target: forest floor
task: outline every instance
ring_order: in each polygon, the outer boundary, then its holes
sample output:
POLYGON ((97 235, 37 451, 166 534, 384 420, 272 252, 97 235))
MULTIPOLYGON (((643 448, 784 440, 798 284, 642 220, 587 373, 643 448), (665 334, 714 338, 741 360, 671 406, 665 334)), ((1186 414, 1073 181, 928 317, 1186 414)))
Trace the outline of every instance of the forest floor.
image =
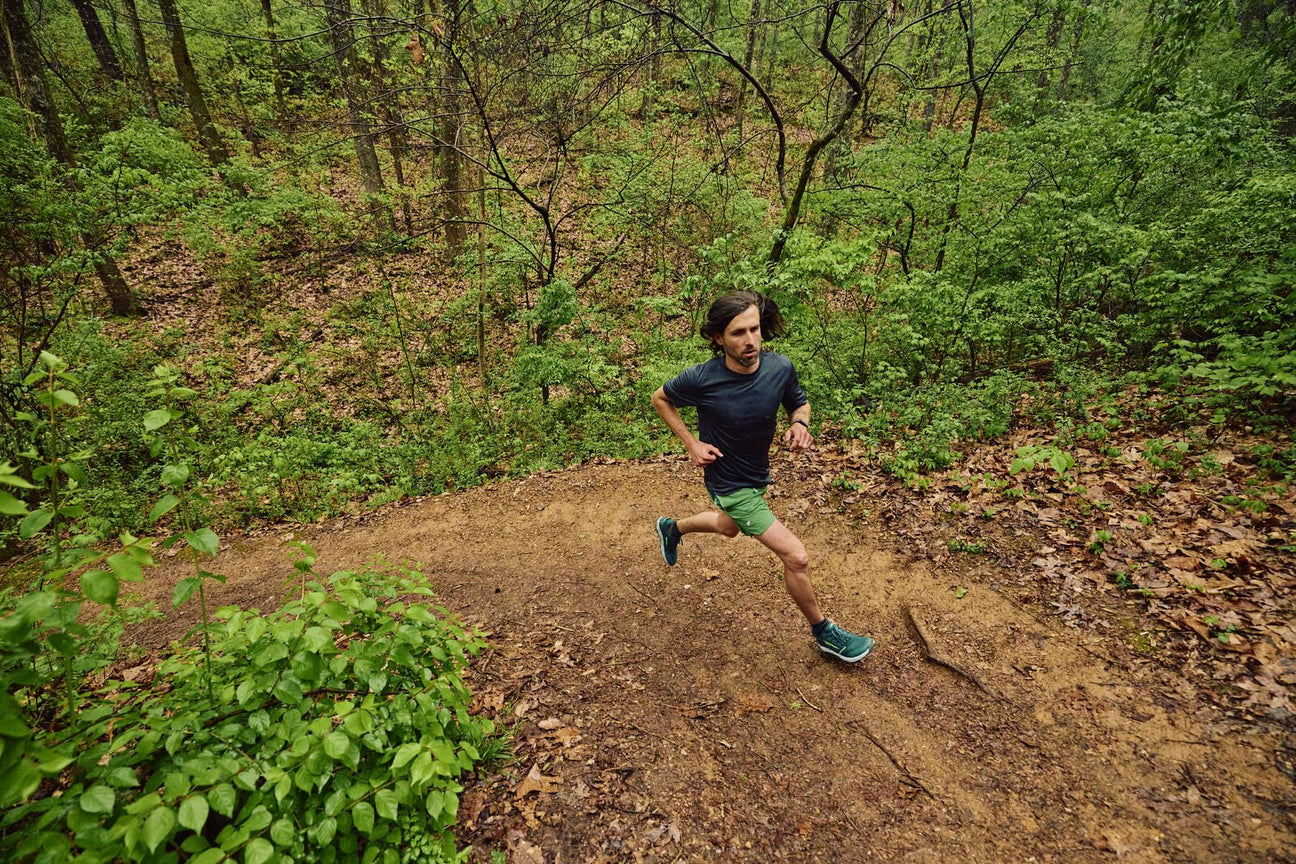
MULTIPOLYGON (((689 536, 673 569, 660 558, 653 526, 658 514, 684 515, 707 507, 699 475, 682 457, 591 465, 398 504, 309 526, 281 525, 226 537, 211 569, 228 577, 214 600, 268 610, 280 604, 292 573, 287 542, 302 539, 316 548, 319 572, 358 567, 377 558, 418 564, 447 608, 488 633, 490 647, 470 669, 476 709, 515 729, 515 760, 467 782, 456 831, 478 862, 504 851, 511 864, 634 861, 1296 861, 1296 727, 1288 698, 1296 689, 1291 540, 1295 508, 1288 491, 1262 517, 1228 511, 1176 486, 1157 499, 1158 535, 1127 515, 1112 515, 1110 549, 1092 547, 1067 495, 1039 495, 986 508, 969 485, 914 490, 848 473, 849 451, 827 440, 809 454, 775 453, 774 509, 806 542, 821 603, 834 619, 877 640, 875 653, 854 667, 821 657, 783 587, 777 560, 754 539, 689 536), (1097 573, 1111 555, 1150 559, 1134 597, 1097 573), (1229 583, 1200 562, 1221 555, 1229 583), (1182 573, 1197 581, 1192 591, 1173 580, 1182 573)), ((196 622, 192 604, 131 634, 142 648, 161 650, 196 622)), ((145 584, 146 597, 167 609, 180 562, 166 559, 145 584)))

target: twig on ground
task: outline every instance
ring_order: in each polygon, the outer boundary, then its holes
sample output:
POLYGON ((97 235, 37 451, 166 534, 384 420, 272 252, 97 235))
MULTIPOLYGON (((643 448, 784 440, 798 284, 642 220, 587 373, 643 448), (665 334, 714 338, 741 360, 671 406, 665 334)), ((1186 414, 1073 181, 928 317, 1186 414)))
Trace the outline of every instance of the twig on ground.
POLYGON ((890 750, 879 741, 867 727, 863 725, 863 721, 858 719, 852 719, 845 722, 846 726, 857 729, 865 735, 878 749, 882 751, 897 770, 902 774, 909 784, 925 793, 934 800, 940 801, 939 796, 935 795, 922 781, 914 775, 892 754, 890 750))
POLYGON ((796 691, 806 705, 811 708, 823 714, 823 709, 816 705, 807 698, 798 686, 796 691))
POLYGON ((913 608, 909 606, 906 610, 908 618, 917 635, 926 660, 949 670, 975 685, 979 689, 986 694, 998 697, 995 693, 982 682, 975 674, 943 656, 935 650, 927 628, 913 608))
POLYGON ((670 736, 660 733, 645 729, 630 721, 627 725, 644 734, 659 738, 669 742, 678 747, 684 746, 675 739, 670 736))
POLYGON ((634 583, 627 579, 626 584, 630 586, 635 591, 645 598, 656 607, 658 606, 657 602, 653 597, 637 587, 634 583))

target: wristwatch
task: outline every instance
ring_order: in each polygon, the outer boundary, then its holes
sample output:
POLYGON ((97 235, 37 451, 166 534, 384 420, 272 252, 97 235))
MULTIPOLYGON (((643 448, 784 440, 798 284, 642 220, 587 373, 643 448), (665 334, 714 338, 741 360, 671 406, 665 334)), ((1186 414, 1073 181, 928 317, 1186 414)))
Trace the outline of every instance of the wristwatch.
POLYGON ((792 423, 803 425, 808 431, 810 428, 809 423, 800 418, 792 419, 792 423))

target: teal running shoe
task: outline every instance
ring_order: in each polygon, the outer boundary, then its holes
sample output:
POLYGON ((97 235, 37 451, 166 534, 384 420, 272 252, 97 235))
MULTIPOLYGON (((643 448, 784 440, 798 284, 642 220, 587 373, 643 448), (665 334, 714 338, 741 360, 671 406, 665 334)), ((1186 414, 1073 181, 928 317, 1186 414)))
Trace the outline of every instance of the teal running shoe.
POLYGON ((659 537, 661 554, 667 565, 674 566, 678 559, 678 547, 682 536, 675 529, 676 521, 669 517, 663 516, 657 520, 656 530, 659 537))
POLYGON ((855 663, 866 657, 874 647, 874 640, 868 637, 856 635, 834 623, 829 621, 817 639, 818 646, 820 651, 848 663, 855 663))

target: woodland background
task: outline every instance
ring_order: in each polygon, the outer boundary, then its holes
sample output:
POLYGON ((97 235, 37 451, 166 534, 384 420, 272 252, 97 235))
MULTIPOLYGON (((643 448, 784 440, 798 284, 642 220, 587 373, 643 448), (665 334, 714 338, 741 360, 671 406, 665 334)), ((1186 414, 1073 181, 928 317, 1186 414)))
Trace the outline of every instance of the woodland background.
MULTIPOLYGON (((195 564, 175 603, 203 597, 218 530, 352 513, 396 500, 598 459, 650 457, 674 446, 647 406, 652 390, 706 353, 695 333, 700 314, 718 292, 744 287, 770 292, 790 318, 792 335, 771 346, 795 360, 824 435, 844 456, 830 484, 847 498, 880 477, 902 494, 956 485, 983 521, 1039 492, 1018 477, 1045 472, 1087 517, 1108 506, 1073 477, 1082 469, 1117 482, 1139 522, 1183 480, 1229 479, 1218 512, 1252 520, 1272 555, 1292 553, 1293 408, 1296 404, 1296 160, 1296 5, 1280 0, 831 3, 563 0, 547 3, 231 0, 4 0, 0 64, 0 511, 0 543, 11 560, 6 625, 5 825, 46 825, 32 840, 141 857, 189 848, 266 860, 297 843, 227 784, 210 809, 246 832, 221 841, 207 820, 210 797, 182 793, 129 813, 111 783, 75 774, 104 732, 85 674, 113 663, 128 609, 89 630, 78 618, 86 601, 110 605, 152 559, 147 534, 169 531, 195 564), (48 794, 55 787, 89 796, 70 817, 48 794), (1010 463, 981 464, 981 445, 1014 445, 1010 463)), ((1113 532, 1098 526, 1083 539, 1112 585, 1164 599, 1166 572, 1248 571, 1258 552, 1158 568, 1103 558, 1113 532)), ((207 606, 191 673, 224 717, 218 677, 207 606)), ((382 818, 362 795, 331 829, 377 849, 382 818)), ((1250 625, 1214 610, 1185 626, 1227 646, 1250 625)), ((490 735, 464 716, 442 720, 470 766, 490 735)), ((356 737, 315 751, 362 768, 356 737)), ((223 637, 258 641, 265 627, 222 619, 223 637)), ((274 697, 301 721, 303 688, 274 697)), ((327 821, 342 810, 306 781, 327 821)), ((322 687, 327 665, 290 673, 322 687)), ((450 778, 427 773, 415 791, 450 778)))

